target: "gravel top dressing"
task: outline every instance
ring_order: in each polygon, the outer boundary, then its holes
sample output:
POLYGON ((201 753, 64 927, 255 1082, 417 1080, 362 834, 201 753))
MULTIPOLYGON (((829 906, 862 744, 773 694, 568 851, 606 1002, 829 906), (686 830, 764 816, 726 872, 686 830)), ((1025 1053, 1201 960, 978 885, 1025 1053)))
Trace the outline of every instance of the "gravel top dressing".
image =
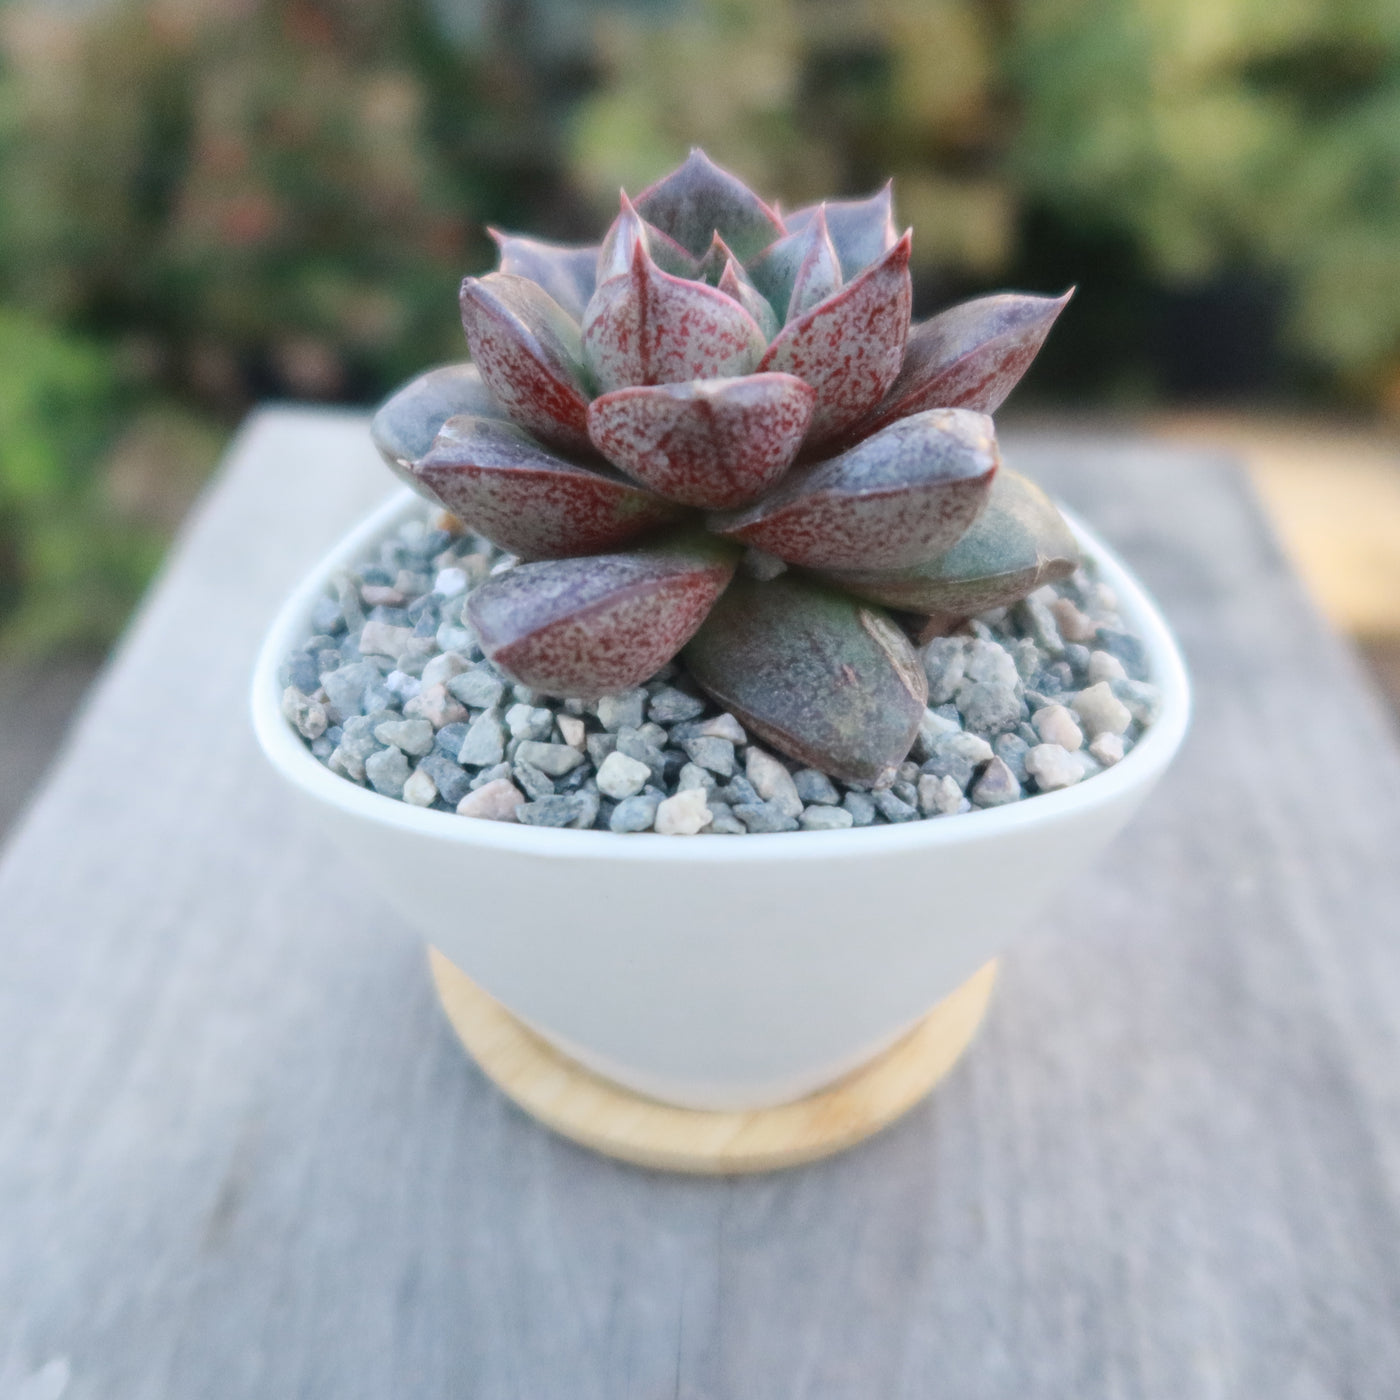
POLYGON ((793 764, 750 741, 742 725, 698 691, 678 661, 638 689, 592 702, 548 699, 504 677, 484 657, 462 613, 470 589, 512 560, 484 539, 433 528, 438 515, 424 508, 351 573, 340 575, 312 613, 313 634, 282 663, 283 712, 319 760, 347 780, 411 804, 479 818, 546 826, 689 835, 824 830, 935 818, 1011 803, 1089 779, 1121 759, 1159 712, 1159 690, 1148 680, 1145 649, 1117 615, 1113 591, 1094 580, 1092 561, 1067 581, 977 619, 919 651, 929 683, 929 703, 913 749, 890 786, 872 792, 793 764))

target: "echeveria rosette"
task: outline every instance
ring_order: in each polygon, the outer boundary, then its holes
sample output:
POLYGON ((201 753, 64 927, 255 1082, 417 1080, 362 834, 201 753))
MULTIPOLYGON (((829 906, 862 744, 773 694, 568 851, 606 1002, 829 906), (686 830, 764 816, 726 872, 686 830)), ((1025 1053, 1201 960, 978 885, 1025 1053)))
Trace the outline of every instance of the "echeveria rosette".
POLYGON ((910 233, 896 231, 890 187, 865 200, 833 201, 783 215, 696 150, 681 167, 622 207, 599 247, 569 247, 498 233, 498 269, 463 281, 460 306, 472 362, 433 370, 399 391, 375 415, 373 440, 398 475, 521 561, 477 588, 466 607, 485 654, 505 673, 545 694, 591 698, 637 685, 682 651, 692 678, 773 747, 847 781, 881 783, 908 753, 928 696, 911 639, 1012 601, 1075 568, 1075 541, 1052 504, 1029 483, 1002 469, 991 415, 1027 368, 1067 299, 1004 293, 964 303, 911 328, 910 233))

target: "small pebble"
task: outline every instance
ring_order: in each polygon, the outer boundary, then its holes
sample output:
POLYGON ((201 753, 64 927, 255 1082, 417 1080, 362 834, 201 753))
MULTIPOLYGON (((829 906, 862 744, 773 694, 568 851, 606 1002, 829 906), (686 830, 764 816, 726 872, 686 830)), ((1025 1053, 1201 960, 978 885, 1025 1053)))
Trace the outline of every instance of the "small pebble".
POLYGON ((486 767, 499 763, 503 759, 505 750, 505 730, 497 713, 489 709, 472 722, 457 757, 459 763, 467 766, 486 767))
POLYGON ((1084 644, 1094 640, 1097 630, 1097 624, 1083 613, 1068 598, 1058 598, 1050 606, 1061 637, 1067 642, 1084 644))
POLYGON ((1124 757, 1123 739, 1120 735, 1109 732, 1105 732, 1096 736, 1089 746, 1089 752, 1098 763, 1104 767, 1113 766, 1124 757))
POLYGON ((968 641, 963 638, 936 638, 923 649, 921 658, 928 682, 930 704, 935 706, 952 700, 964 678, 968 641))
POLYGON ((797 815, 775 801, 765 801, 757 803, 737 803, 733 809, 735 815, 745 826, 749 833, 773 833, 791 831, 798 829, 797 815))
MULTIPOLYGON (((704 701, 673 687, 665 687, 651 697, 648 709, 648 716, 652 721, 662 724, 670 724, 693 719, 704 711, 704 701)), ((658 815, 658 824, 662 818, 658 815)))
POLYGON ((1022 703, 1014 686, 996 681, 964 681, 957 690, 956 701, 967 728, 983 734, 993 734, 1013 729, 1022 717, 1022 703))
POLYGON ((1057 744, 1042 744, 1030 749, 1026 759, 1026 769, 1041 791, 1050 791, 1070 786, 1078 782, 1082 776, 1082 769, 1072 754, 1057 744))
POLYGON ((443 754, 436 752, 423 758, 418 765, 418 771, 426 772, 433 782, 440 797, 451 806, 456 806, 471 788, 471 778, 464 769, 443 754))
POLYGON ((438 796, 438 790, 430 774, 419 766, 408 778, 403 785, 402 798, 408 804, 421 807, 430 807, 438 796))
POLYGON ((1121 661, 1111 653, 1103 650, 1091 651, 1086 674, 1091 685, 1105 681, 1109 682, 1126 679, 1126 672, 1121 661))
POLYGON ((651 776, 651 770, 648 765, 619 752, 611 752, 602 762, 597 771, 597 786, 606 797, 621 801, 641 791, 651 776))
POLYGON ((657 808, 654 821, 654 828, 659 834, 687 836, 697 834, 713 820, 706 801, 705 789, 693 788, 678 793, 661 801, 657 808))
POLYGON ((1031 745, 1026 739, 1019 734, 1008 733, 998 736, 993 746, 996 756, 1004 762, 1016 778, 1019 783, 1024 783, 1028 776, 1025 766, 1025 759, 1031 745))
POLYGON ((420 678, 422 686, 426 687, 446 683, 467 670, 469 663, 456 651, 446 651, 430 658, 425 664, 420 678))
POLYGON ((746 755, 746 776, 765 803, 773 803, 788 817, 795 818, 802 812, 803 804, 790 773, 778 759, 757 746, 749 746, 746 755))
POLYGON ((424 719, 408 719, 382 722, 374 728, 373 735, 384 744, 392 745, 407 754, 420 757, 433 751, 435 740, 435 732, 431 723, 424 719))
POLYGON ((475 709, 490 709, 495 707, 504 696, 505 686, 499 678, 482 668, 477 668, 458 675, 447 682, 448 691, 461 703, 475 709))
POLYGON ((1149 683, 1130 679, 1109 681, 1113 694, 1127 708, 1135 722, 1144 726, 1150 726, 1159 718, 1162 704, 1160 688, 1149 683))
POLYGON ((726 712, 715 717, 698 722, 697 735, 703 737, 727 740, 735 746, 741 747, 748 743, 746 731, 732 714, 726 712))
POLYGON ((467 572, 459 567, 450 567, 439 570, 433 584, 433 591, 440 596, 446 598, 455 597, 465 592, 470 582, 467 572))
POLYGON ((889 789, 873 792, 871 795, 877 809, 889 822, 896 823, 909 821, 918 817, 919 813, 917 806, 904 800, 889 789))
POLYGON ((639 794, 620 801, 609 819, 609 829, 618 833, 647 831, 652 828, 661 799, 659 795, 639 794))
POLYGON ((919 781, 917 789, 919 809, 926 816, 947 815, 958 812, 964 797, 964 791, 953 778, 945 776, 925 775, 919 781))
POLYGON ((935 741, 931 755, 922 766, 922 773, 941 777, 950 775, 962 790, 971 780, 975 769, 993 757, 992 745, 980 736, 959 731, 942 737, 935 741))
POLYGON ((493 781, 469 793, 458 802, 456 810, 459 815, 498 821, 513 822, 517 820, 517 809, 525 803, 525 796, 507 779, 502 778, 493 781))
POLYGON ((1036 710, 1031 721, 1041 741, 1057 745, 1069 751, 1078 750, 1083 742, 1083 734, 1070 711, 1063 705, 1055 703, 1036 710))
POLYGON ((597 716, 604 729, 615 732, 627 728, 636 729, 643 723, 648 696, 645 690, 635 689, 615 696, 605 696, 597 702, 597 716))
POLYGON ((385 796, 401 797, 410 771, 405 755, 398 748, 388 747, 371 754, 365 761, 364 768, 365 776, 375 790, 385 796))
POLYGON ((683 747, 692 762, 724 778, 731 776, 735 770, 735 751, 733 743, 726 739, 711 737, 699 737, 686 741, 683 747))
POLYGON ((615 735, 607 733, 593 733, 586 736, 585 747, 590 760, 596 768, 600 768, 608 755, 615 751, 617 741, 615 735))
POLYGON ((554 715, 549 709, 521 702, 512 705, 505 711, 504 720, 512 738, 536 741, 547 739, 554 727, 554 715))
POLYGON ((536 741, 523 741, 516 752, 516 761, 528 764, 552 777, 561 777, 586 761, 584 754, 577 749, 565 744, 544 743, 536 741))
POLYGON ((519 806, 516 812, 516 820, 523 824, 550 827, 572 827, 596 813, 596 798, 592 802, 583 794, 576 793, 561 795, 547 795, 519 806))
POLYGON ((855 827, 862 827, 870 825, 875 821, 876 807, 869 794, 854 790, 847 790, 842 799, 842 807, 851 813, 855 827))
POLYGON ((397 657, 406 652, 413 637, 412 629, 393 625, 382 621, 372 620, 365 623, 359 638, 359 646, 362 653, 397 657))
POLYGON ((851 812, 839 806, 827 805, 816 805, 805 808, 799 820, 802 828, 809 831, 846 829, 854 826, 854 818, 851 812))
POLYGON ((974 806, 986 808, 999 806, 1016 801, 1022 796, 1020 784, 1009 767, 1002 759, 994 757, 981 773, 968 794, 974 806))
POLYGON ((305 739, 314 740, 324 734, 329 724, 326 708, 290 685, 284 692, 282 702, 282 714, 294 725, 305 739))
POLYGON ((680 769, 676 784, 677 792, 694 788, 713 790, 717 785, 714 774, 694 763, 687 763, 680 769))
POLYGON ((1014 690, 1021 678, 1013 657, 996 641, 976 640, 969 646, 964 667, 964 676, 971 681, 992 683, 1014 690))
POLYGON ((832 780, 825 774, 813 768, 803 768, 792 775, 795 788, 803 803, 835 806, 840 804, 840 794, 832 780))
POLYGON ((1107 682, 1101 682, 1077 693, 1071 700, 1072 708, 1091 738, 1106 732, 1122 735, 1132 722, 1132 713, 1115 695, 1107 682))
POLYGON ((555 721, 561 736, 568 745, 578 750, 583 750, 587 734, 586 727, 582 720, 568 714, 562 713, 557 716, 555 721))
POLYGON ((404 704, 404 716, 425 718, 436 730, 444 725, 466 721, 468 714, 467 709, 450 696, 445 685, 440 683, 425 686, 416 697, 404 704))
POLYGON ((556 793, 553 779, 527 761, 515 761, 511 767, 511 775, 516 784, 534 801, 556 793))

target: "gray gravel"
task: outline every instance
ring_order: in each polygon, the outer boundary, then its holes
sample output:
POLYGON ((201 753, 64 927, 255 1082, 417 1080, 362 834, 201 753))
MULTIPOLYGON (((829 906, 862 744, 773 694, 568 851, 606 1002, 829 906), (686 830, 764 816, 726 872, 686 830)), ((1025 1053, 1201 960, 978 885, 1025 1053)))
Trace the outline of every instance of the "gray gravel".
POLYGON ((1160 712, 1161 696, 1148 675, 1145 646, 1122 624, 1112 592, 1086 571, 929 643, 921 652, 930 698, 910 755, 888 787, 873 793, 791 762, 752 741, 737 716, 720 711, 674 662, 641 687, 591 703, 551 700, 515 683, 485 660, 462 610, 467 595, 504 557, 472 534, 455 537, 420 518, 407 523, 354 571, 339 575, 312 612, 313 635, 285 660, 279 674, 283 713, 317 758, 346 779, 412 804, 484 819, 545 826, 705 836, 827 830, 934 819, 1000 806, 1090 779, 1122 759, 1160 712))

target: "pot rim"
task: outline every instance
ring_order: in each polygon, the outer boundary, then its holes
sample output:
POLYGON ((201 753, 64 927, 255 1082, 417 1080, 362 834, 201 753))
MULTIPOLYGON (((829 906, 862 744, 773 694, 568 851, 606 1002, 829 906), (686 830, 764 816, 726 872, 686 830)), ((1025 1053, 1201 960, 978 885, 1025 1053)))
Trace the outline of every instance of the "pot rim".
POLYGON ((460 817, 452 813, 417 807, 341 778, 316 759, 282 713, 276 673, 283 658, 306 634, 311 610, 332 573, 350 566, 424 500, 401 487, 331 549, 283 602, 265 636, 252 674, 251 720, 262 751, 282 777, 306 795, 360 820, 438 841, 566 861, 583 860, 619 863, 666 861, 725 866, 756 861, 789 862, 883 855, 999 839, 1028 827, 1069 820, 1156 781, 1174 757, 1187 731, 1191 710, 1190 684, 1177 643, 1156 605, 1115 553, 1069 511, 1062 511, 1086 553, 1094 556, 1102 578, 1117 594, 1120 612, 1133 626, 1148 650, 1151 679, 1161 692, 1162 713, 1120 763, 1069 788, 1041 794, 998 808, 976 809, 950 817, 836 830, 757 834, 750 838, 680 839, 659 834, 551 828, 460 817))

